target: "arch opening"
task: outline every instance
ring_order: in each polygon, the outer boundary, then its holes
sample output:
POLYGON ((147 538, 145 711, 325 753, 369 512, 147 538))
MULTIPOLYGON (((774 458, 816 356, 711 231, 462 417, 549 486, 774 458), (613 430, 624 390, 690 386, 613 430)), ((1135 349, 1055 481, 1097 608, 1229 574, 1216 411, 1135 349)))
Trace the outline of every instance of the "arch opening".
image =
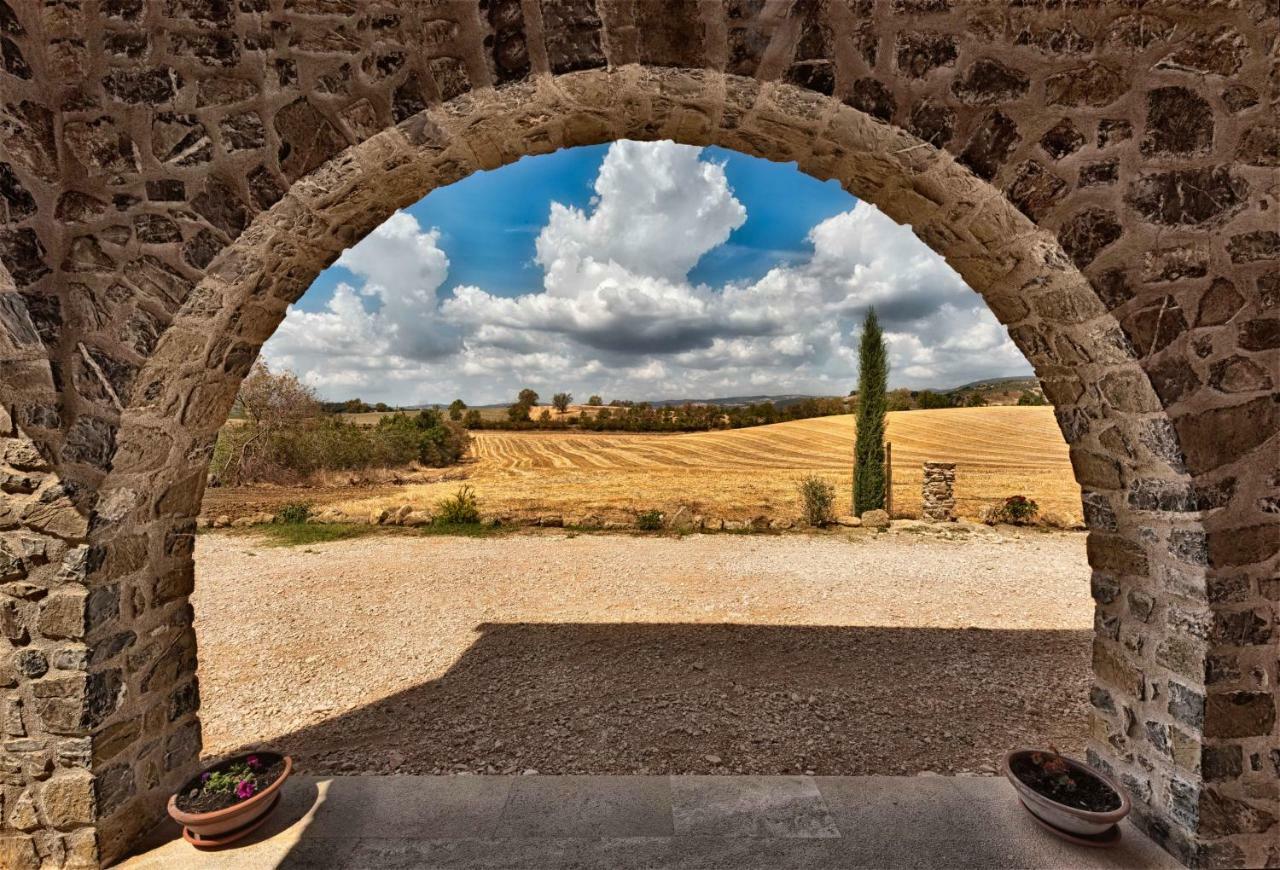
MULTIPOLYGON (((205 753, 225 754, 257 741, 281 745, 313 773, 379 772, 384 758, 397 758, 399 773, 520 772, 591 774, 693 772, 864 774, 994 772, 981 732, 1000 729, 1010 745, 1042 738, 1084 755, 1090 610, 1083 541, 1054 540, 1052 580, 1023 571, 1015 591, 1008 564, 982 563, 981 542, 960 552, 884 553, 902 575, 882 590, 858 587, 875 573, 869 558, 831 546, 852 533, 869 546, 876 533, 838 532, 815 542, 775 541, 782 550, 760 565, 747 542, 732 535, 690 544, 680 554, 657 542, 591 538, 597 530, 632 531, 640 512, 658 510, 682 532, 743 531, 761 524, 792 527, 795 477, 808 469, 836 482, 841 514, 848 514, 852 421, 841 415, 806 420, 823 431, 819 440, 798 444, 791 424, 667 437, 570 431, 474 430, 477 461, 441 481, 315 507, 338 536, 375 514, 386 524, 419 523, 464 480, 478 491, 486 515, 506 525, 531 523, 580 540, 558 551, 545 537, 504 539, 501 558, 485 544, 402 541, 414 556, 328 554, 318 569, 296 564, 283 575, 272 550, 255 547, 255 587, 238 583, 238 547, 203 543, 194 601, 203 651, 202 692, 205 753), (225 614, 252 611, 265 588, 264 623, 290 623, 293 646, 274 655, 280 670, 264 678, 288 719, 309 707, 294 702, 290 686, 306 671, 307 698, 333 712, 283 734, 239 705, 252 664, 234 641, 248 628, 225 614), (365 629, 326 616, 358 575, 362 611, 394 610, 396 634, 368 644, 365 629), (959 704, 941 717, 914 688, 948 682, 991 703, 959 704), (432 638, 432 652, 406 663, 382 650, 406 634, 432 638), (465 576, 468 593, 456 602, 441 598, 455 581, 414 572, 432 559, 465 576), (737 703, 726 716, 693 687, 711 680, 732 684, 737 703), (684 737, 668 735, 671 717, 654 707, 716 722, 684 737), (814 753, 802 745, 815 717, 831 721, 830 749, 814 753), (950 599, 930 597, 929 586, 967 571, 986 588, 956 585, 950 599), (612 739, 560 733, 563 707, 612 739), (962 658, 983 673, 956 679, 949 663, 962 658), (813 577, 778 567, 791 559, 812 567, 813 577), (370 660, 376 678, 346 663, 370 660), (964 746, 941 755, 929 742, 964 746), (508 583, 521 586, 516 601, 501 591, 508 583), (450 611, 448 620, 432 621, 431 609, 450 611), (608 575, 625 564, 627 580, 608 575), (370 696, 352 703, 348 689, 370 696)), ((371 284, 417 274, 412 263, 431 263, 428 289, 444 285, 435 227, 400 212, 340 258, 371 284)), ((895 517, 919 516, 919 458, 982 462, 950 453, 949 439, 1005 437, 968 412, 924 412, 903 435, 890 423, 899 469, 895 517), (933 454, 911 438, 941 423, 933 454)), ((1078 511, 1079 494, 1050 407, 1016 417, 1036 424, 1051 458, 1008 490, 1033 494, 1055 512, 1078 511), (1036 475, 1065 475, 1073 494, 1051 505, 1037 487, 1036 475)), ((344 302, 321 315, 296 309, 288 349, 312 348, 298 331, 312 328, 328 342, 342 321, 358 336, 374 332, 344 302)), ((258 511, 274 489, 239 491, 207 490, 203 520, 258 511)), ((839 205, 864 210, 849 231, 906 234, 864 211, 870 206, 841 200, 839 205)), ((496 395, 511 400, 521 384, 535 386, 549 400, 552 382, 508 380, 496 395)), ((709 209, 700 201, 670 218, 680 228, 709 209)), ((979 491, 962 491, 960 513, 976 516, 979 491)), ((710 196, 722 206, 740 191, 722 192, 714 172, 710 196)), ((856 366, 846 361, 841 384, 856 383, 856 366)), ((999 467, 990 461, 966 467, 966 476, 999 467)), ((399 322, 413 314, 396 299, 391 308, 399 322)), ((434 389, 458 393, 443 371, 434 389)), ((313 498, 308 491, 285 490, 280 499, 313 498)), ((850 212, 833 207, 839 219, 826 230, 846 225, 850 212)), ((714 167, 696 160, 683 171, 698 174, 714 167)), ((924 258, 922 244, 892 248, 924 258)), ((436 311, 415 288, 411 301, 436 311)), ((567 418, 594 413, 578 405, 567 418)))
MULTIPOLYGON (((214 259, 137 380, 136 401, 122 414, 117 461, 102 487, 105 497, 153 518, 165 555, 155 562, 183 575, 189 574, 191 547, 180 543, 194 526, 212 442, 260 348, 319 271, 393 214, 437 187, 526 156, 622 139, 719 146, 766 159, 793 161, 808 175, 837 182, 914 231, 978 292, 1027 358, 1057 409, 1057 422, 1069 446, 1091 525, 1089 560, 1127 585, 1125 574, 1146 577, 1149 555, 1136 540, 1138 520, 1123 509, 1125 485, 1137 477, 1180 480, 1185 476, 1159 447, 1136 450, 1119 464, 1106 438, 1151 445, 1151 434, 1172 432, 1126 337, 1052 235, 1034 225, 995 188, 945 154, 907 133, 814 92, 705 72, 634 67, 567 74, 470 96, 422 113, 343 152, 302 179, 214 259)), ((1114 639, 1095 640, 1095 669, 1111 691, 1126 678, 1115 672, 1114 639)), ((1109 764, 1112 751, 1093 742, 1090 755, 1109 764)), ((194 634, 179 642, 194 655, 194 634)))

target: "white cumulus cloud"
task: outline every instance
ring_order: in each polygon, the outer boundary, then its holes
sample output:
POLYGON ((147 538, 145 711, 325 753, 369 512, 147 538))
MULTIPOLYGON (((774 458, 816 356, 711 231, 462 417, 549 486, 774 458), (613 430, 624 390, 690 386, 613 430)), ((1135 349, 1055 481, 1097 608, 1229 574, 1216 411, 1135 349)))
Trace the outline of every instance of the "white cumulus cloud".
POLYGON ((983 302, 944 261, 904 228, 864 202, 811 228, 809 257, 777 265, 758 280, 710 288, 687 277, 703 256, 724 245, 748 217, 719 164, 703 159, 701 149, 671 143, 614 142, 597 174, 592 201, 586 210, 554 203, 536 242, 535 264, 544 272, 542 290, 510 298, 470 285, 442 294, 450 266, 437 229, 424 229, 411 214, 399 212, 337 260, 357 281, 339 284, 321 312, 293 308, 263 351, 270 363, 295 369, 327 397, 410 403, 447 400, 459 394, 472 404, 507 400, 521 387, 636 399, 769 392, 845 393, 856 385, 856 347, 862 316, 873 305, 885 327, 894 386, 949 386, 980 377, 1027 373, 1029 367, 983 302))

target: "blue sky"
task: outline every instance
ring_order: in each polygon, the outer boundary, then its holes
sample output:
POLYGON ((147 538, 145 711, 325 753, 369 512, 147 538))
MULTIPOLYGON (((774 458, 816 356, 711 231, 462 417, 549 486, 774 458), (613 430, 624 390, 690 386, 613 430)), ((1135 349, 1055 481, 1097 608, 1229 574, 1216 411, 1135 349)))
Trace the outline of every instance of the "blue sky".
POLYGON ((865 312, 874 305, 887 332, 891 386, 948 387, 979 378, 1026 374, 1030 369, 980 298, 909 230, 838 187, 801 174, 793 164, 776 164, 715 148, 624 141, 530 158, 462 180, 395 214, 325 271, 289 313, 262 353, 269 366, 294 370, 325 399, 361 398, 398 404, 444 403, 459 396, 472 405, 509 401, 520 388, 635 400, 789 393, 844 395, 856 386, 856 346, 865 312))
MULTIPOLYGON (((440 229, 439 245, 449 257, 450 269, 443 290, 470 283, 485 288, 495 295, 514 296, 541 290, 543 274, 534 261, 536 238, 546 224, 551 201, 587 209, 591 203, 595 178, 609 146, 598 145, 563 150, 552 154, 526 158, 495 170, 478 172, 454 184, 434 191, 405 210, 423 226, 440 229)), ((746 222, 731 233, 728 242, 706 253, 689 275, 691 281, 719 285, 732 281, 757 279, 778 263, 804 259, 812 249, 806 238, 813 225, 852 208, 857 200, 834 181, 823 182, 799 172, 794 163, 775 163, 715 147, 703 148, 703 159, 723 164, 730 186, 749 214, 746 222)), ((336 264, 323 272, 296 305, 304 311, 319 311, 328 303, 337 284, 358 279, 348 269, 336 264)))

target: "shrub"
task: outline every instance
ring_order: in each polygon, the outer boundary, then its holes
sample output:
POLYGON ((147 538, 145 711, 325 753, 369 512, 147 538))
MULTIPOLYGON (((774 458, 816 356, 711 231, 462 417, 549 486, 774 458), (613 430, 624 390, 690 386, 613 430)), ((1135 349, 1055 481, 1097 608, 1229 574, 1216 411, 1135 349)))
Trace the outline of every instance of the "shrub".
POLYGON ((833 508, 835 497, 835 487, 817 475, 808 475, 797 481, 797 489, 800 497, 802 510, 806 520, 811 526, 820 527, 830 523, 833 518, 833 508))
POLYGON ((284 505, 276 512, 274 522, 288 524, 298 524, 305 523, 311 514, 311 506, 304 502, 292 502, 284 505))
POLYGON ((663 525, 663 516, 662 512, 656 509, 651 509, 637 514, 636 523, 637 528, 648 531, 660 530, 663 525))
POLYGON ((470 435, 457 423, 445 420, 440 412, 433 410, 423 410, 412 416, 401 413, 382 418, 373 431, 375 435, 387 441, 387 449, 398 457, 408 455, 404 461, 415 460, 424 466, 441 467, 456 463, 466 451, 470 442, 470 435))
POLYGON ((1007 498, 998 513, 998 518, 1002 521, 1014 524, 1026 524, 1032 522, 1039 511, 1038 504, 1033 500, 1021 495, 1015 495, 1007 498))
POLYGON ((412 414, 398 413, 385 416, 373 427, 361 426, 334 416, 289 419, 269 425, 252 421, 224 426, 218 437, 211 466, 211 483, 234 485, 259 481, 282 483, 294 483, 315 472, 400 467, 416 462, 429 467, 443 467, 460 461, 470 445, 470 436, 460 424, 445 419, 439 411, 430 410, 412 414))
POLYGON ((473 488, 469 485, 462 485, 454 495, 439 501, 437 507, 436 523, 454 525, 478 524, 481 518, 479 512, 478 501, 473 488))

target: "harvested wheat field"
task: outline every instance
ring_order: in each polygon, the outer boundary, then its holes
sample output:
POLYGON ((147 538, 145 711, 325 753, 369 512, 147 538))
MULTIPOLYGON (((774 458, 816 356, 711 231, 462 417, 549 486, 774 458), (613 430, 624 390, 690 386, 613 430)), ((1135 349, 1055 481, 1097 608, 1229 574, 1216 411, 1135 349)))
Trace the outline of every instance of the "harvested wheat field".
MULTIPOLYGON (((669 512, 684 505, 693 513, 730 519, 799 517, 794 482, 805 473, 821 474, 837 487, 837 511, 847 512, 855 418, 841 415, 736 430, 672 435, 529 432, 474 432, 473 457, 464 467, 467 480, 475 489, 485 513, 521 516, 558 513, 566 520, 592 515, 604 519, 628 519, 637 511, 654 508, 669 512)), ((976 517, 981 507, 1019 493, 1035 499, 1043 511, 1077 524, 1081 519, 1080 493, 1051 407, 989 407, 889 413, 888 438, 893 447, 893 499, 895 516, 919 516, 923 460, 957 462, 957 510, 961 516, 976 517)), ((405 486, 335 503, 336 508, 357 516, 409 504, 428 511, 459 485, 453 480, 405 486)))

